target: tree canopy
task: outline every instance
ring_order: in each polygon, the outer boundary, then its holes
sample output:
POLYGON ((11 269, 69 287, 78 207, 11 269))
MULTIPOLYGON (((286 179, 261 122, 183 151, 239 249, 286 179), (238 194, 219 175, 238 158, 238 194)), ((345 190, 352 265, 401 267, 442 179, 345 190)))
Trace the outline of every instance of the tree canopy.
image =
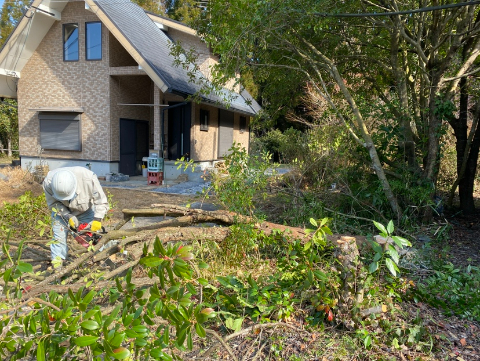
POLYGON ((217 78, 222 82, 233 76, 252 72, 262 88, 263 105, 272 113, 295 106, 307 87, 319 94, 356 141, 368 151, 372 166, 397 218, 401 217, 401 208, 391 190, 386 172, 402 178, 408 177, 414 184, 423 184, 433 197, 438 176, 442 139, 449 124, 454 128, 457 139, 463 146, 457 145, 460 193, 464 193, 462 208, 467 212, 472 210, 473 202, 472 190, 480 138, 480 132, 467 124, 478 117, 476 84, 477 64, 480 43, 476 36, 480 28, 477 6, 464 4, 443 6, 431 1, 407 1, 400 4, 393 0, 350 2, 298 0, 279 1, 212 0, 199 27, 199 32, 222 59, 216 69, 217 78), (382 146, 378 141, 380 132, 388 132, 381 137, 388 140, 389 147, 382 146), (468 166, 461 167, 464 158, 468 166))

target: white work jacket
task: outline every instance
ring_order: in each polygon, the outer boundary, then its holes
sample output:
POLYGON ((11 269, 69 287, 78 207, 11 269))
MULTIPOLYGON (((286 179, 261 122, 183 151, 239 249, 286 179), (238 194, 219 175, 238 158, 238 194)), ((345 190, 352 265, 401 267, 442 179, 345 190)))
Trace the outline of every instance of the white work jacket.
POLYGON ((77 166, 78 167, 68 167, 55 169, 49 172, 43 182, 43 186, 46 198, 47 204, 50 210, 54 210, 59 214, 63 216, 70 214, 76 216, 86 211, 94 206, 94 218, 103 219, 109 209, 108 200, 101 186, 95 173, 85 168, 77 166), (75 195, 72 200, 66 200, 62 201, 55 199, 52 189, 52 182, 53 176, 59 169, 71 171, 75 176, 77 180, 77 185, 75 195))

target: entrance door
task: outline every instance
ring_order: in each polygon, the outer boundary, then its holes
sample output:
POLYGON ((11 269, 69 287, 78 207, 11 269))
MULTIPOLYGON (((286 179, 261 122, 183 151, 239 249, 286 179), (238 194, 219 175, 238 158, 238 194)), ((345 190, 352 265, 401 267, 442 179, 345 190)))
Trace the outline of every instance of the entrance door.
POLYGON ((233 135, 234 117, 234 113, 226 110, 220 109, 219 112, 219 129, 218 154, 218 158, 222 158, 229 153, 227 152, 231 147, 233 143, 233 135))
MULTIPOLYGON (((187 103, 187 104, 168 110, 168 160, 176 160, 184 156, 188 158, 190 157, 190 143, 191 121, 191 103, 187 103)), ((175 105, 173 103, 169 105, 175 105)))
POLYGON ((142 174, 141 166, 143 157, 148 157, 149 153, 148 151, 149 143, 149 127, 147 121, 124 119, 120 119, 120 155, 119 172, 130 176, 142 174))

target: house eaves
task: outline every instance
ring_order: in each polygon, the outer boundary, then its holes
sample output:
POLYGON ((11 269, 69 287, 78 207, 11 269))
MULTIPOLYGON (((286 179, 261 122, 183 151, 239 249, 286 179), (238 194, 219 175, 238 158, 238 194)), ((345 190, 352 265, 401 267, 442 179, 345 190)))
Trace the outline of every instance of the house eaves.
POLYGON ((0 97, 17 98, 17 81, 24 67, 48 31, 55 22, 61 20, 61 13, 68 1, 48 0, 34 0, 30 5, 21 19, 0 50, 0 97))
POLYGON ((147 16, 155 23, 160 24, 164 26, 168 29, 169 28, 175 29, 189 35, 198 36, 196 31, 193 29, 178 21, 171 19, 146 11, 147 16))

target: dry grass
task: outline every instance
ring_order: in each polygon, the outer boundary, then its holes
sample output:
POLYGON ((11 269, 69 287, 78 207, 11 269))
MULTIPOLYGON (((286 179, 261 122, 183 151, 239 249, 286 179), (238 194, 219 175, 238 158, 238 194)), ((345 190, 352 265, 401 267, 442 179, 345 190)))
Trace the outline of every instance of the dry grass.
POLYGON ((19 197, 27 191, 31 191, 34 196, 38 196, 42 194, 43 190, 41 185, 35 181, 33 175, 29 172, 19 167, 13 167, 8 166, 0 168, 0 178, 0 203, 6 202, 9 203, 17 202, 19 197), (6 180, 3 179, 5 175, 6 180))

